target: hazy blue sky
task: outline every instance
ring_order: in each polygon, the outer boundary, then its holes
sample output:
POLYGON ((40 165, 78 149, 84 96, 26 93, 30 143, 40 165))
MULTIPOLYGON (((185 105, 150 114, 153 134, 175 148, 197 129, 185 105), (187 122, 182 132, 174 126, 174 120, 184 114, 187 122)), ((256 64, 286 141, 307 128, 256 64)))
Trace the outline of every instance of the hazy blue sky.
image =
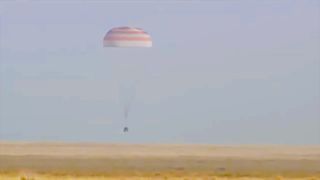
POLYGON ((0 140, 32 140, 122 142, 142 143, 147 142, 164 143, 267 144, 320 144, 320 1, 299 0, 237 1, 209 1, 195 2, 161 1, 153 3, 124 1, 120 3, 103 1, 53 1, 37 2, 23 0, 19 1, 0 1, 0 140), (114 26, 128 26, 141 27, 151 34, 154 47, 149 49, 115 49, 102 47, 102 39, 106 32, 114 26), (121 133, 124 123, 121 102, 118 97, 118 85, 138 79, 137 92, 128 121, 130 130, 128 134, 121 133))

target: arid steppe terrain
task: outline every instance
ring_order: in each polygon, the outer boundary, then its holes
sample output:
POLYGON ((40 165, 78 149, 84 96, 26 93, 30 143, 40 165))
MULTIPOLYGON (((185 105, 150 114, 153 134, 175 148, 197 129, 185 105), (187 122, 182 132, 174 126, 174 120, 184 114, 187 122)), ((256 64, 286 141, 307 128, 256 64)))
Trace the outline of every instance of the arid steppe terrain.
POLYGON ((48 179, 126 179, 320 179, 320 146, 292 146, 270 145, 189 145, 167 144, 116 144, 82 143, 45 143, 17 142, 0 142, 0 179, 48 179))

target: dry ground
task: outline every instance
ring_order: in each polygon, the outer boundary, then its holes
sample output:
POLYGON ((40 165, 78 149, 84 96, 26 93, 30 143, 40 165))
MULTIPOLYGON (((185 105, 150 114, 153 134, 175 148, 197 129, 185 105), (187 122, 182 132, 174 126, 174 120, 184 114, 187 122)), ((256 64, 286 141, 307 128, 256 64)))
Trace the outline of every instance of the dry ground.
POLYGON ((170 145, 114 144, 74 143, 73 144, 59 143, 26 143, 0 142, 0 179, 12 180, 15 179, 24 179, 20 177, 32 177, 36 180, 41 179, 45 180, 58 179, 100 180, 105 179, 220 179, 320 179, 320 146, 251 146, 247 145, 231 146, 199 145, 170 145))

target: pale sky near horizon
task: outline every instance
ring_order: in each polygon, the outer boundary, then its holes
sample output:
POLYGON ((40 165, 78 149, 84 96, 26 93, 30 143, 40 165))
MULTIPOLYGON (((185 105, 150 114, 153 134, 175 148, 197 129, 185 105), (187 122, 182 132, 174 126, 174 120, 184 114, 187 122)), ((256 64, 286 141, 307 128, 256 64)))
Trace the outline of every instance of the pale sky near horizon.
POLYGON ((229 1, 135 1, 123 1, 119 4, 115 1, 40 1, 22 0, 20 1, 0 1, 0 140, 37 141, 81 141, 104 142, 155 143, 255 144, 320 144, 320 0, 275 0, 257 1, 253 0, 229 1), (102 38, 108 30, 118 26, 131 26, 143 28, 152 36, 154 46, 149 49, 115 49, 102 47, 102 38), (133 80, 139 80, 128 121, 129 133, 121 133, 124 125, 121 103, 118 98, 118 84, 129 82, 133 80))

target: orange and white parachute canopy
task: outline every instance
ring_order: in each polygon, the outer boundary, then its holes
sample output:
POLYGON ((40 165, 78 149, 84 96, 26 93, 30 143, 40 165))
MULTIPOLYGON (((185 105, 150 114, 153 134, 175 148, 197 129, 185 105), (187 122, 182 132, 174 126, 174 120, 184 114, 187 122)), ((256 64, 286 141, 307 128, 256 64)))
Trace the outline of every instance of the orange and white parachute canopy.
POLYGON ((103 46, 106 47, 152 47, 152 40, 150 35, 142 29, 141 28, 125 27, 115 27, 117 28, 112 28, 105 36, 103 42, 103 46))

